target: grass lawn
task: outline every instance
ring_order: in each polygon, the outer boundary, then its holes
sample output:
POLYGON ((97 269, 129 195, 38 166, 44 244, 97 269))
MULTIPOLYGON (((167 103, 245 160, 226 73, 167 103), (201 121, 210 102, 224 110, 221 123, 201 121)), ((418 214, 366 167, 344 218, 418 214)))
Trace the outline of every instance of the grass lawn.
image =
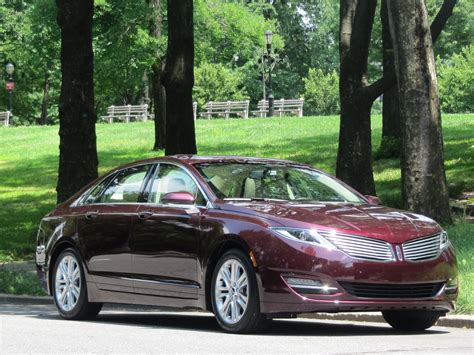
MULTIPOLYGON (((37 226, 41 218, 54 207, 56 196, 55 191, 59 142, 57 126, 0 128, 0 262, 32 257, 37 226)), ((203 155, 215 154, 257 156, 289 159, 310 164, 331 173, 335 171, 339 124, 339 118, 331 117, 277 118, 240 120, 197 120, 197 137, 199 153, 203 155)), ((161 155, 151 150, 154 135, 152 122, 123 124, 97 124, 98 148, 101 174, 118 165, 134 160, 161 155)), ((443 120, 447 175, 451 191, 474 191, 474 115, 444 115, 443 120)), ((474 313, 474 225, 460 224, 449 229, 453 242, 458 249, 459 262, 464 286, 470 293, 463 293, 461 299, 468 309, 474 313)), ((377 191, 384 204, 400 208, 400 174, 397 160, 381 160, 374 163, 374 169, 377 191)), ((374 150, 379 146, 381 134, 381 116, 375 116, 372 123, 373 143, 374 150)))

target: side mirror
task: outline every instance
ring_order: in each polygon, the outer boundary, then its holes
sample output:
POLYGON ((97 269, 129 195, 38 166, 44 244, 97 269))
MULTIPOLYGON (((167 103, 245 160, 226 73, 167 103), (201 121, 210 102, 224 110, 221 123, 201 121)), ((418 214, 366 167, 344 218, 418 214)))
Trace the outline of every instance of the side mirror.
POLYGON ((191 193, 183 191, 181 192, 171 192, 166 194, 161 198, 161 202, 164 204, 169 204, 188 205, 194 205, 195 201, 194 197, 191 193))
POLYGON ((380 199, 376 196, 369 195, 365 195, 366 199, 367 199, 369 204, 372 205, 381 205, 382 203, 380 199))

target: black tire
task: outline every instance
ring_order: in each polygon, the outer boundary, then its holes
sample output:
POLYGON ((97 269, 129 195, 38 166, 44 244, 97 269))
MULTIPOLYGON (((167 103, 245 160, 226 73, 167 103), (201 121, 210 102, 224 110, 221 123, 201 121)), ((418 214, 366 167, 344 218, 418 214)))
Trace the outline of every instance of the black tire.
POLYGON ((440 312, 428 311, 417 311, 415 310, 411 311, 402 310, 398 311, 387 311, 381 312, 386 322, 392 326, 395 329, 403 331, 422 331, 427 329, 433 326, 438 320, 441 315, 440 312))
POLYGON ((213 272, 211 288, 211 297, 212 307, 219 326, 226 331, 234 333, 251 333, 263 330, 267 327, 270 322, 265 315, 260 312, 259 295, 256 277, 254 269, 247 255, 240 250, 236 249, 232 249, 223 254, 219 260, 213 272), (248 281, 247 295, 248 299, 247 306, 240 319, 238 322, 231 324, 226 321, 219 313, 215 293, 217 279, 219 271, 223 264, 232 259, 237 260, 243 267, 247 275, 248 281))
POLYGON ((62 318, 70 320, 78 320, 93 319, 98 315, 103 305, 102 303, 92 303, 88 301, 87 290, 87 284, 85 281, 85 276, 80 256, 76 250, 72 248, 68 248, 61 252, 54 265, 51 281, 52 281, 52 292, 54 301, 59 313, 62 318), (79 268, 80 274, 80 289, 79 296, 77 299, 77 303, 69 310, 64 310, 60 303, 56 291, 56 277, 60 263, 64 258, 69 256, 75 259, 79 268))

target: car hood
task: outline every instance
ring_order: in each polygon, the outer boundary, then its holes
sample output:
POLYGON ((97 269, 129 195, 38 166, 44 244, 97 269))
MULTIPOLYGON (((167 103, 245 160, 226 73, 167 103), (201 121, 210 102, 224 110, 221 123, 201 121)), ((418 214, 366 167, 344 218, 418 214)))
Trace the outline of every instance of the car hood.
POLYGON ((311 228, 323 230, 334 230, 339 232, 364 236, 380 239, 392 243, 402 243, 408 240, 440 232, 442 228, 434 221, 427 217, 409 212, 385 207, 365 204, 331 203, 317 203, 313 204, 293 203, 245 202, 247 203, 225 203, 220 205, 221 209, 247 214, 255 215, 273 222, 277 226, 284 226, 296 228, 311 228))

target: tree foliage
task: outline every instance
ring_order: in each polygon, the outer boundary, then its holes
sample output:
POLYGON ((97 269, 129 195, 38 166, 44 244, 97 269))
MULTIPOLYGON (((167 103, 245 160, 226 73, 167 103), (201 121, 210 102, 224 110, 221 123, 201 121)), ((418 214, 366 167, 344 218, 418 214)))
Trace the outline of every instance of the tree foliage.
POLYGON ((339 93, 339 74, 334 70, 326 74, 320 69, 310 69, 307 77, 303 79, 305 86, 304 96, 305 102, 305 111, 307 114, 324 115, 332 115, 339 114, 340 110, 339 93))
POLYGON ((474 44, 464 48, 459 54, 455 54, 446 60, 438 59, 438 68, 439 86, 442 111, 449 113, 467 113, 474 112, 474 44))
MULTIPOLYGON (((276 33, 274 44, 277 60, 274 70, 274 93, 276 98, 298 98, 305 93, 305 82, 311 79, 308 72, 312 68, 326 73, 339 72, 339 20, 339 2, 331 0, 307 1, 286 0, 269 2, 264 0, 246 1, 194 0, 195 68, 204 68, 211 64, 230 77, 241 79, 232 81, 236 86, 225 85, 230 99, 237 92, 241 92, 250 98, 253 105, 262 98, 262 83, 259 79, 261 69, 257 63, 264 50, 263 33, 269 29, 276 33)), ((166 53, 167 17, 163 10, 163 38, 157 39, 150 35, 150 22, 154 19, 147 0, 124 1, 118 0, 94 0, 93 32, 95 64, 94 70, 95 82, 96 109, 99 116, 105 114, 106 107, 113 104, 140 103, 143 99, 145 89, 151 76, 151 67, 157 53, 166 53)), ((9 60, 16 65, 15 78, 17 86, 14 92, 14 103, 15 122, 21 124, 41 123, 41 109, 44 98, 46 76, 49 84, 49 123, 58 122, 58 105, 60 81, 59 56, 59 29, 56 23, 57 11, 53 0, 0 0, 0 63, 4 65, 9 60)), ((459 0, 452 17, 435 45, 435 53, 443 64, 448 63, 465 47, 471 44, 474 36, 474 2, 467 0, 459 0)), ((382 67, 380 18, 375 17, 368 64, 368 83, 380 76, 382 67)), ((429 16, 433 19, 443 0, 426 0, 429 16)), ((0 110, 6 110, 7 92, 0 88, 0 110)), ((204 82, 197 77, 194 93, 205 91, 206 87, 198 88, 204 82)), ((442 92, 443 110, 445 105, 442 92)))
POLYGON ((221 64, 204 63, 199 67, 195 68, 195 84, 194 88, 193 99, 197 102, 199 107, 203 108, 207 102, 212 101, 243 100, 248 99, 244 86, 244 75, 239 71, 230 69, 221 64))

